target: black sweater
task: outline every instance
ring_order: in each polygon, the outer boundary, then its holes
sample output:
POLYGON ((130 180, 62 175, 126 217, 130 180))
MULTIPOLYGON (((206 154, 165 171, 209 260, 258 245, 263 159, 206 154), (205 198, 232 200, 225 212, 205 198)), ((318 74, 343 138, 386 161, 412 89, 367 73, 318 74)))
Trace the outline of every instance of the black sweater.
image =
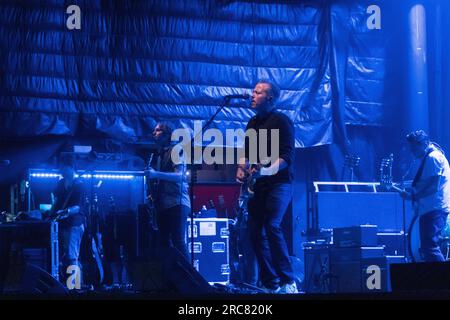
MULTIPOLYGON (((288 166, 274 175, 265 177, 258 179, 257 186, 261 184, 286 183, 290 183, 293 179, 293 170, 295 158, 295 132, 293 122, 285 115, 279 112, 273 111, 265 115, 256 115, 250 119, 245 130, 251 129, 255 129, 258 142, 255 149, 257 152, 257 163, 261 162, 259 149, 260 143, 261 129, 267 129, 267 155, 270 157, 272 153, 271 146, 271 129, 279 129, 279 157, 286 161, 288 166)), ((251 160, 249 153, 252 149, 249 145, 252 141, 246 136, 244 148, 245 148, 245 157, 251 160)))

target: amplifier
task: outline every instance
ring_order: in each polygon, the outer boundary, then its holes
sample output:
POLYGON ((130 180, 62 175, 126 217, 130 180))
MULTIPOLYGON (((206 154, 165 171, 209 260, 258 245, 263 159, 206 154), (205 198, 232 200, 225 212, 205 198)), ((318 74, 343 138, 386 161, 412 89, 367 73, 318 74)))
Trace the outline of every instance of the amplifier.
POLYGON ((381 229, 401 230, 403 227, 403 215, 405 214, 406 222, 409 223, 413 216, 413 211, 409 200, 405 204, 405 213, 403 209, 404 202, 397 192, 362 192, 359 189, 358 192, 345 192, 321 191, 316 193, 316 197, 318 220, 318 228, 334 228, 367 224, 376 225, 381 229), (338 202, 346 205, 337 207, 338 202))
POLYGON ((42 268, 58 281, 59 277, 59 263, 58 240, 58 222, 30 221, 21 221, 19 222, 0 224, 0 292, 2 289, 12 291, 18 287, 21 274, 25 269, 25 264, 32 264, 42 268))
POLYGON ((330 293, 330 245, 326 244, 304 243, 305 275, 303 289, 306 293, 330 293))
POLYGON ((450 263, 434 262, 422 262, 420 263, 392 264, 390 267, 392 288, 394 292, 419 292, 423 291, 433 293, 435 297, 439 297, 439 291, 448 293, 450 289, 450 263))
POLYGON ((358 261, 345 261, 331 262, 330 267, 331 278, 330 285, 330 291, 334 293, 371 292, 387 292, 391 291, 390 278, 390 265, 392 264, 405 263, 405 256, 382 256, 384 257, 362 259, 358 261))
POLYGON ((405 245, 407 245, 407 239, 406 235, 402 232, 394 232, 385 231, 377 233, 378 241, 378 246, 385 246, 385 253, 388 255, 394 255, 392 256, 401 255, 406 255, 405 245))
POLYGON ((359 261, 362 259, 375 258, 379 258, 384 256, 384 247, 379 246, 377 247, 366 247, 344 248, 332 247, 330 251, 330 259, 331 263, 345 262, 354 261, 359 261))
POLYGON ((378 229, 376 225, 359 225, 361 226, 356 226, 340 228, 333 228, 333 242, 336 247, 365 247, 376 246, 378 245, 377 232, 378 229))
POLYGON ((391 280, 390 264, 402 264, 406 262, 405 256, 391 256, 387 255, 387 256, 381 258, 377 258, 367 259, 362 260, 362 268, 361 283, 363 292, 391 292, 391 280))
MULTIPOLYGON (((219 283, 226 284, 229 280, 230 273, 229 258, 229 238, 228 219, 224 218, 195 218, 193 229, 194 267, 209 283, 219 283)), ((188 218, 187 233, 187 241, 188 252, 192 257, 191 234, 191 222, 188 218)))

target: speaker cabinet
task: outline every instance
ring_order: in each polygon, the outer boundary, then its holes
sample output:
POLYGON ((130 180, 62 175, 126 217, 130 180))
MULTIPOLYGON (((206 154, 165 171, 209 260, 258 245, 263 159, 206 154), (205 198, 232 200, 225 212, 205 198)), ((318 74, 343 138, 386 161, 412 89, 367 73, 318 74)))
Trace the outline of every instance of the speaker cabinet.
POLYGON ((391 279, 392 289, 394 292, 417 291, 434 291, 438 290, 445 291, 450 291, 450 264, 446 262, 429 262, 425 263, 418 263, 396 264, 391 264, 391 279))
POLYGON ((304 286, 303 290, 307 293, 330 293, 330 264, 329 260, 330 256, 330 248, 327 246, 319 246, 317 247, 305 247, 304 253, 305 261, 305 273, 304 286))
POLYGON ((28 294, 54 294, 56 295, 67 294, 68 292, 64 285, 59 282, 43 269, 31 264, 27 264, 22 280, 21 293, 28 294))
POLYGON ((178 250, 174 248, 169 249, 162 250, 157 257, 147 261, 133 261, 131 272, 131 277, 134 289, 139 292, 166 293, 175 293, 183 295, 205 295, 215 292, 209 284, 198 271, 193 268, 190 264, 178 250))

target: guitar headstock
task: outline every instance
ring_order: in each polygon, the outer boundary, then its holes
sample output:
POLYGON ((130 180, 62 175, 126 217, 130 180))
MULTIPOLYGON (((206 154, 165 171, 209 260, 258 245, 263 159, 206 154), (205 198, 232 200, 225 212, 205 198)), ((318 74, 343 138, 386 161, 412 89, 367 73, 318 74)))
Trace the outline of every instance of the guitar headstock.
POLYGON ((381 186, 387 188, 393 184, 393 158, 393 154, 390 154, 389 157, 386 157, 381 160, 380 169, 380 182, 381 186))
POLYGON ((386 157, 381 160, 381 168, 388 168, 392 167, 393 163, 393 154, 392 154, 388 157, 386 157))
POLYGON ((341 177, 342 181, 349 179, 351 181, 355 180, 354 179, 354 175, 355 169, 359 166, 360 162, 360 157, 354 154, 353 155, 347 154, 345 157, 344 162, 342 168, 342 172, 341 177))
POLYGON ((351 155, 347 154, 345 157, 344 162, 344 167, 348 168, 353 169, 359 166, 360 162, 360 157, 356 155, 351 155))

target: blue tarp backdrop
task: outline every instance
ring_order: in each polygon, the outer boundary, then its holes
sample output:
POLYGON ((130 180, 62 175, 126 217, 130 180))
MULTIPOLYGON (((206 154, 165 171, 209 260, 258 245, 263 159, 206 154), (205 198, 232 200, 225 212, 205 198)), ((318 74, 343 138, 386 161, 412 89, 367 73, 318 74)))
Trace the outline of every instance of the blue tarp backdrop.
MULTIPOLYGON (((122 141, 133 142, 149 136, 156 121, 168 119, 180 127, 193 128, 193 120, 207 120, 217 109, 226 94, 249 93, 258 79, 271 79, 283 89, 277 106, 294 121, 296 130, 296 147, 304 147, 334 143, 338 139, 346 139, 345 124, 380 126, 386 124, 385 109, 389 103, 384 92, 386 74, 385 51, 388 31, 367 28, 367 7, 374 2, 318 1, 221 1, 217 0, 127 1, 73 1, 43 0, 11 1, 5 0, 0 2, 0 135, 11 138, 50 135, 87 135, 100 133, 122 141), (65 10, 72 4, 78 5, 81 11, 81 30, 69 30, 65 23, 70 16, 65 10)), ((221 130, 243 128, 254 112, 244 102, 234 101, 218 115, 212 126, 221 130)))

